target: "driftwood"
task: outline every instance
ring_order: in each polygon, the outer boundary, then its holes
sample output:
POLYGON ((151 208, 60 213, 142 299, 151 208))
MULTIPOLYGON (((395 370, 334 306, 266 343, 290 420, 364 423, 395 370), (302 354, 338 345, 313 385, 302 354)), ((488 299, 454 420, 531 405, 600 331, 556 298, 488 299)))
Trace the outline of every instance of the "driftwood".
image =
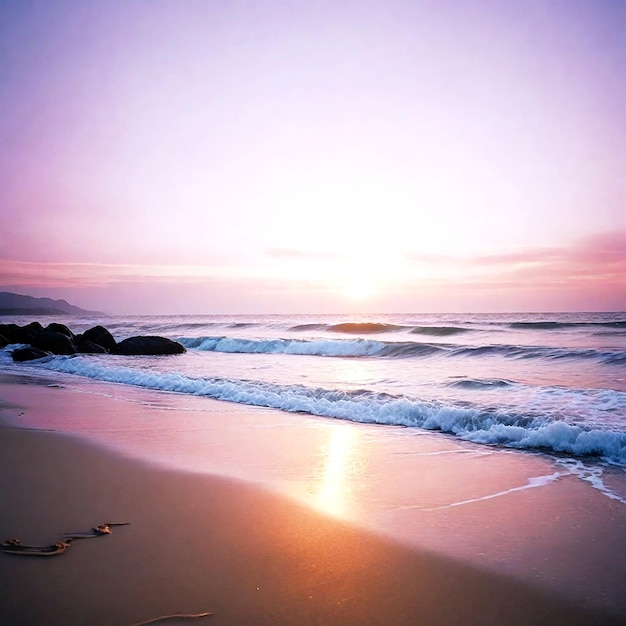
POLYGON ((189 614, 177 614, 165 615, 144 621, 133 624, 130 626, 148 626, 148 625, 175 619, 190 619, 206 617, 215 614, 212 612, 203 612, 205 613, 189 614))
POLYGON ((0 546, 0 550, 6 553, 27 556, 54 556, 62 554, 69 548, 73 541, 78 539, 91 538, 109 534, 111 533, 111 527, 116 526, 128 525, 130 522, 110 522, 97 525, 87 532, 74 533, 66 535, 60 540, 53 544, 42 546, 23 545, 19 539, 6 539, 0 546))

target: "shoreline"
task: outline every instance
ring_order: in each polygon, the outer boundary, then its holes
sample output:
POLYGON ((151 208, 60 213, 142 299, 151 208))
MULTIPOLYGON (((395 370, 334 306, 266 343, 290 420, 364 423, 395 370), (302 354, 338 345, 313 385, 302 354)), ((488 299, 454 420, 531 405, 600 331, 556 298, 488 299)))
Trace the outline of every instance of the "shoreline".
MULTIPOLYGON (((575 600, 530 577, 523 580, 427 549, 418 549, 375 535, 348 522, 332 518, 255 485, 204 473, 184 472, 127 457, 74 436, 10 426, 0 426, 0 492, 6 505, 0 509, 0 538, 19 537, 24 543, 48 543, 65 532, 80 531, 105 521, 131 521, 131 526, 114 529, 112 535, 72 546, 67 555, 39 560, 0 553, 0 621, 13 624, 131 624, 165 614, 216 611, 205 623, 226 624, 502 624, 565 624, 624 623, 626 611, 600 598, 575 600)), ((41 387, 37 394, 29 384, 12 386, 0 379, 0 399, 11 398, 0 406, 0 413, 17 415, 21 411, 51 411, 55 401, 69 410, 69 390, 41 387)), ((481 523, 475 513, 459 507, 438 513, 437 523, 458 530, 459 514, 464 525, 481 523)), ((82 393, 77 409, 120 411, 119 399, 82 393)), ((501 516, 495 522, 508 522, 511 513, 502 501, 489 502, 488 514, 501 516)), ((621 525, 624 513, 609 503, 594 519, 599 526, 607 509, 621 525)), ((580 554, 564 551, 562 569, 571 568, 580 554)), ((543 491, 529 489, 533 506, 541 507, 543 491)), ((568 486, 568 496, 584 487, 577 483, 568 486)), ((619 569, 602 575, 621 577, 619 569)), ((562 534, 570 532, 561 519, 562 534)), ((512 540, 519 529, 509 528, 512 540)), ((606 562, 607 571, 619 564, 606 562)), ((567 545, 579 550, 574 540, 567 545)))

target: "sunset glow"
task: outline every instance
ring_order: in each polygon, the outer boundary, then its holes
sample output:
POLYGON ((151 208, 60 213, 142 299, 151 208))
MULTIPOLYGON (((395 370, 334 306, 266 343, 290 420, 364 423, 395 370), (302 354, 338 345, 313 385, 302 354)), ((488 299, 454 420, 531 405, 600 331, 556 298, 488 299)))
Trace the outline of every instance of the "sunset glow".
POLYGON ((61 2, 5 3, 0 10, 1 59, 0 178, 0 290, 68 299, 82 307, 117 313, 173 313, 626 310, 626 164, 625 4, 589 0, 557 0, 545 4, 502 0, 485 4, 394 0, 390 2, 215 2, 66 0, 61 2))

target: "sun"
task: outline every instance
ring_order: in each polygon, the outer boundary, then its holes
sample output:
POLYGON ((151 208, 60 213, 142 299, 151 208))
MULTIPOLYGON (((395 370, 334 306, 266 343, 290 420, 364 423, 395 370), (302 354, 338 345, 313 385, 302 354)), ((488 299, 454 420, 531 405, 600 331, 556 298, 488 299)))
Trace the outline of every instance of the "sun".
POLYGON ((347 298, 354 300, 366 300, 374 296, 377 292, 376 288, 368 281, 356 278, 356 279, 347 281, 344 287, 344 293, 347 298))

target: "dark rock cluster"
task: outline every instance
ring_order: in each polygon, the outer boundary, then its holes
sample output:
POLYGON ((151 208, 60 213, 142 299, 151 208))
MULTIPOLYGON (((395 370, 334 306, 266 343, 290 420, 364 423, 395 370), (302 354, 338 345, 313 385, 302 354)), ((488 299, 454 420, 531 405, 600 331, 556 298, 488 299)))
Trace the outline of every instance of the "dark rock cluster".
POLYGON ((28 361, 53 354, 60 355, 69 355, 78 353, 101 354, 109 353, 124 355, 167 355, 184 353, 185 349, 181 344, 164 337, 154 336, 137 336, 128 338, 118 342, 104 326, 96 326, 80 334, 74 334, 66 325, 58 323, 50 323, 45 328, 37 321, 24 326, 13 324, 0 324, 0 348, 13 344, 28 344, 28 346, 13 350, 12 355, 14 361, 28 361))

